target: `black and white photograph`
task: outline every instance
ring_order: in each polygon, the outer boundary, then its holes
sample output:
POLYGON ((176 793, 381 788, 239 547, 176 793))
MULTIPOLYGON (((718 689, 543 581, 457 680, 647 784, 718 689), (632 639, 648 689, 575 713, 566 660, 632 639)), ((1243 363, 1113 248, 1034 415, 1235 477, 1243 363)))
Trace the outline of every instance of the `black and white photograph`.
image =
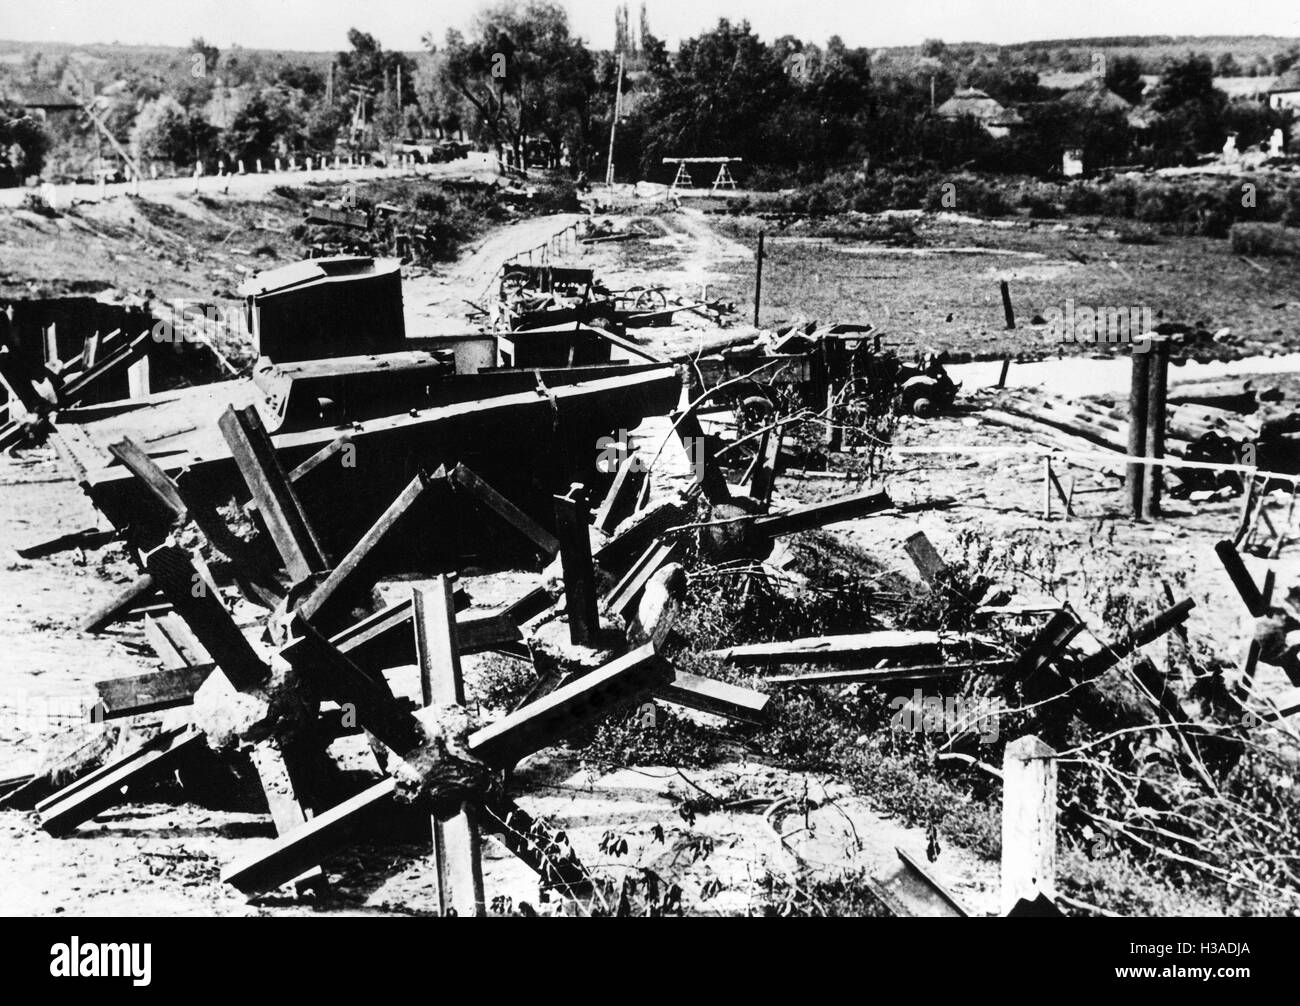
MULTIPOLYGON (((820 0, 377 0, 5 0, 0 33, 0 915, 35 920, 133 919, 161 941, 171 918, 441 917, 1096 917, 1120 934, 1086 962, 1097 981, 1186 980, 1227 987, 1263 974, 1257 917, 1300 917, 1300 7, 1289 2, 928 0, 906 5, 820 0)), ((31 973, 149 985, 162 943, 99 941, 94 928, 42 927, 31 973)), ((915 942, 883 922, 877 952, 915 942)))

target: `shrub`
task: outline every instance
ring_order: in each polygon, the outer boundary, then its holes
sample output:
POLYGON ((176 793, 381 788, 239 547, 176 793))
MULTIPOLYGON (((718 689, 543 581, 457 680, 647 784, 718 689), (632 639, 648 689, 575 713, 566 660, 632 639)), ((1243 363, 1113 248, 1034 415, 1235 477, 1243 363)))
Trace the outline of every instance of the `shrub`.
POLYGON ((1233 253, 1245 255, 1300 256, 1300 230, 1279 224, 1259 223, 1236 223, 1231 228, 1229 236, 1233 253))

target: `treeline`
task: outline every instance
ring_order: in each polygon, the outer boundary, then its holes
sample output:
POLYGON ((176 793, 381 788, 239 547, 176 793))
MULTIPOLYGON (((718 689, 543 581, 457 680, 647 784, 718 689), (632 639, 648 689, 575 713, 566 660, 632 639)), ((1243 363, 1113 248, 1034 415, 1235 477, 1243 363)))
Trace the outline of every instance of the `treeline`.
MULTIPOLYGON (((663 158, 726 155, 745 159, 740 180, 756 188, 809 184, 840 168, 916 171, 956 169, 1049 176, 1060 171, 1062 150, 1080 149, 1086 166, 1187 164, 1221 147, 1228 132, 1236 132, 1239 150, 1266 140, 1275 128, 1290 133, 1293 115, 1256 100, 1230 100, 1213 86, 1224 61, 1192 53, 1164 60, 1155 90, 1148 92, 1143 59, 1121 54, 1083 65, 1103 77, 1107 91, 1141 108, 1141 117, 1112 100, 1069 103, 1041 84, 1042 61, 1086 59, 1089 53, 1059 42, 995 48, 930 39, 905 55, 848 46, 837 36, 820 45, 787 36, 765 42, 745 23, 723 21, 671 51, 655 36, 643 6, 635 43, 625 4, 615 12, 624 72, 614 150, 615 176, 621 180, 671 178, 663 158), (961 87, 978 88, 1020 120, 1005 136, 972 118, 948 118, 935 111, 961 87)), ((334 56, 221 52, 201 39, 165 60, 102 62, 89 82, 67 54, 23 68, 31 80, 57 85, 93 102, 108 130, 142 160, 193 164, 381 149, 390 143, 462 136, 517 163, 566 167, 573 176, 604 177, 619 77, 616 53, 595 51, 571 31, 564 8, 548 0, 498 0, 477 15, 470 30, 425 37, 425 51, 415 56, 384 49, 373 36, 353 28, 348 48, 334 56)), ((51 119, 45 144, 57 153, 79 144, 83 155, 101 145, 96 132, 78 115, 51 119)), ((0 133, 27 143, 20 171, 30 175, 42 158, 41 144, 13 108, 0 111, 0 133)), ((1270 54, 1269 67, 1280 73, 1300 64, 1300 47, 1270 54)))

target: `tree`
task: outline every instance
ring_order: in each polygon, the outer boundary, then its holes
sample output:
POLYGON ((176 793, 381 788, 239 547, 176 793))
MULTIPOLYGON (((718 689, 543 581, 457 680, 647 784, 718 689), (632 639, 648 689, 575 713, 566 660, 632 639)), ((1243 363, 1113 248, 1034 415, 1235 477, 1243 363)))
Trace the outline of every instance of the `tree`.
POLYGON ((1209 57, 1192 53, 1185 59, 1169 63, 1162 74, 1152 100, 1152 107, 1158 112, 1168 112, 1188 103, 1216 102, 1216 95, 1222 98, 1222 94, 1216 90, 1213 83, 1214 73, 1209 57))
POLYGON ((594 60, 584 45, 571 35, 565 10, 546 0, 503 0, 479 14, 469 39, 449 29, 440 69, 446 88, 461 96, 474 113, 477 127, 501 155, 509 147, 522 164, 525 138, 539 134, 547 138, 554 159, 558 159, 562 143, 568 139, 576 162, 585 162, 592 143, 591 101, 595 93, 594 60))
POLYGON ((947 45, 940 39, 924 39, 921 48, 921 56, 928 58, 942 58, 947 51, 947 45))
POLYGON ((344 102, 351 102, 350 92, 354 87, 366 90, 370 95, 369 104, 383 135, 390 138, 395 135, 401 122, 400 109, 416 100, 415 87, 415 63, 401 52, 383 50, 381 44, 371 35, 352 27, 347 36, 352 49, 337 55, 337 93, 344 102), (400 79, 400 94, 397 86, 400 79))
POLYGON ((1243 75, 1243 70, 1235 59, 1232 53, 1222 53, 1215 65, 1215 75, 1221 77, 1235 77, 1243 75))
POLYGON ((257 158, 266 158, 300 148, 303 131, 302 117, 294 107, 286 90, 278 87, 268 87, 257 92, 240 110, 222 136, 222 147, 235 157, 250 163, 257 158))
POLYGON ((1106 88, 1133 104, 1140 103, 1146 85, 1142 78, 1143 68, 1141 61, 1133 56, 1123 55, 1108 59, 1104 79, 1106 88))
POLYGON ((20 106, 0 100, 0 185, 18 185, 27 177, 39 174, 50 144, 50 138, 42 123, 20 106))

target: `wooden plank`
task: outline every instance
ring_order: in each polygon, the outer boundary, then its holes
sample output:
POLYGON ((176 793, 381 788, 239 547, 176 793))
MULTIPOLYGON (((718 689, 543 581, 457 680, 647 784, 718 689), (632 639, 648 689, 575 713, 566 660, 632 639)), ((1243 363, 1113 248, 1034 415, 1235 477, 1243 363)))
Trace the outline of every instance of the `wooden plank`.
POLYGON ((626 448, 624 443, 623 456, 610 487, 593 517, 593 525, 606 534, 612 534, 616 527, 635 511, 637 498, 648 476, 637 453, 626 448))
POLYGON ((296 608, 302 618, 332 629, 345 613, 344 609, 361 590, 368 591, 374 582, 370 572, 376 550, 388 539, 401 519, 413 509, 419 501, 447 483, 444 477, 430 478, 419 472, 320 585, 296 608))
POLYGON ((145 558, 147 570, 181 617, 236 689, 246 691, 263 683, 269 676, 270 670, 238 627, 211 585, 200 576, 187 552, 177 546, 163 545, 148 553, 145 558))
POLYGON ((147 713, 191 704, 195 693, 216 666, 213 662, 184 666, 109 679, 93 684, 100 698, 91 713, 91 719, 97 721, 147 713))
POLYGON ((504 798, 494 798, 481 808, 481 821, 484 829, 490 832, 513 854, 532 869, 541 879, 543 887, 555 889, 568 896, 580 896, 589 891, 592 881, 590 875, 578 860, 561 832, 545 822, 534 819, 514 802, 504 798))
POLYGON ((749 644, 710 651, 708 655, 729 663, 744 666, 760 666, 787 663, 814 663, 882 657, 897 653, 912 653, 936 648, 944 641, 955 642, 961 637, 945 636, 930 630, 882 630, 864 633, 802 638, 772 643, 749 644))
POLYGON ((758 691, 724 682, 708 677, 678 671, 671 681, 657 689, 654 694, 656 698, 695 710, 746 722, 761 722, 769 701, 769 696, 758 691))
POLYGON ((526 705, 500 720, 471 734, 468 744, 471 753, 490 764, 502 766, 512 765, 527 755, 556 743, 568 734, 605 716, 618 707, 638 701, 671 680, 673 670, 655 651, 652 645, 646 644, 526 705))
MULTIPOLYGON (((277 835, 284 836, 305 825, 312 815, 300 799, 289 765, 290 757, 271 741, 263 741, 251 747, 250 760, 257 774, 277 835)), ((319 865, 313 863, 292 880, 298 890, 323 888, 326 884, 325 874, 319 865)))
POLYGON ((971 912, 913 856, 902 849, 895 847, 901 864, 887 876, 874 879, 873 889, 893 914, 900 917, 969 917, 971 912))
POLYGON ((128 341, 116 344, 111 352, 101 353, 101 359, 93 366, 82 371, 61 386, 57 392, 60 408, 66 408, 82 399, 90 389, 104 377, 132 364, 148 354, 152 334, 147 330, 128 341))
POLYGON ((987 660, 948 664, 936 664, 878 667, 859 669, 849 669, 788 675, 774 675, 763 679, 773 684, 820 684, 885 683, 897 681, 928 680, 944 680, 958 678, 965 672, 990 673, 1009 670, 1014 666, 1008 661, 987 660))
POLYGON ((779 465, 785 430, 778 428, 764 432, 755 461, 756 465, 749 486, 750 497, 765 508, 769 507, 779 465))
POLYGON ((676 503, 661 501, 642 511, 634 522, 597 549, 593 557, 595 563, 612 576, 619 576, 649 547, 659 539, 664 537, 669 530, 682 524, 686 517, 685 509, 676 503))
POLYGON ((160 507, 169 513, 171 521, 184 520, 187 516, 187 508, 175 484, 135 441, 127 437, 114 444, 110 444, 108 450, 121 464, 146 486, 160 507))
POLYGON ((301 581, 327 569, 327 562, 320 544, 310 526, 300 500, 294 490, 255 408, 251 406, 238 410, 230 405, 217 423, 290 575, 296 581, 301 581))
POLYGON ((599 625, 594 567, 590 544, 589 513, 582 484, 572 483, 568 494, 554 496, 557 528, 566 599, 566 614, 571 642, 576 645, 593 646, 599 633, 599 625))
POLYGON ((312 865, 325 861, 348 845, 364 827, 379 817, 392 803, 397 783, 390 776, 337 805, 315 816, 303 825, 288 832, 261 849, 234 862, 222 874, 222 880, 249 896, 274 889, 292 880, 312 865))
POLYGON ((1215 551, 1250 614, 1255 617, 1265 614, 1268 606, 1263 596, 1233 543, 1228 540, 1222 540, 1215 544, 1215 551))
POLYGON ((1051 898, 1055 892, 1057 806, 1057 768, 1054 750, 1036 736, 1026 735, 1009 743, 1004 751, 1001 874, 1001 909, 1005 914, 1023 899, 1032 901, 1041 893, 1051 898))
POLYGON ((83 632, 96 633, 125 616, 131 609, 155 596, 157 588, 152 577, 147 573, 138 577, 111 599, 93 612, 80 624, 83 632))
POLYGON ((903 546, 925 583, 933 585, 940 574, 948 567, 924 532, 918 531, 907 538, 903 546))
POLYGON ((172 769, 187 750, 204 742, 203 733, 187 725, 159 735, 130 754, 83 777, 37 804, 36 809, 42 828, 52 834, 65 834, 119 801, 123 786, 152 780, 172 769))
POLYGON ((472 495, 517 530, 530 541, 544 558, 553 558, 560 548, 559 540, 486 482, 470 469, 458 463, 448 476, 456 488, 472 495))
POLYGON ((770 537, 775 537, 802 532, 840 521, 859 518, 893 508, 893 502, 885 491, 867 491, 839 499, 800 506, 782 513, 757 518, 754 523, 756 530, 770 537))
POLYGON ((1053 662, 1084 627, 1072 611, 1064 609, 1054 613, 1018 659, 1013 673, 1018 680, 1025 680, 1053 662))
POLYGON ((697 413, 693 411, 685 412, 678 410, 670 414, 674 427, 695 470, 696 480, 710 504, 717 505, 730 502, 731 496, 726 477, 717 461, 712 441, 705 435, 697 413))
POLYGON ((1196 603, 1189 597, 1138 625, 1123 641, 1101 649, 1083 660, 1080 670, 1080 676, 1085 679, 1093 678, 1105 672, 1138 649, 1153 641, 1184 622, 1196 603))
POLYGON ((182 668, 212 662, 210 656, 179 615, 173 611, 156 617, 146 615, 144 628, 146 640, 161 660, 165 669, 182 668))
POLYGON ((288 478, 291 483, 297 483, 312 471, 352 445, 352 439, 346 435, 342 435, 311 455, 288 473, 288 478))
POLYGON ((655 541, 643 553, 623 577, 606 596, 603 602, 604 610, 616 613, 628 621, 633 616, 639 598, 647 583, 656 571, 671 561, 676 549, 676 542, 655 541))
POLYGON ((350 703, 355 710, 357 723, 400 756, 405 756, 419 747, 428 739, 422 724, 396 701, 383 673, 367 671, 341 652, 307 622, 297 617, 294 624, 295 638, 278 653, 305 677, 318 693, 340 704, 350 703))
POLYGON ((411 605, 417 663, 421 671, 423 704, 464 704, 463 682, 456 637, 456 620, 450 580, 445 576, 438 576, 430 593, 413 588, 411 592, 411 605))

